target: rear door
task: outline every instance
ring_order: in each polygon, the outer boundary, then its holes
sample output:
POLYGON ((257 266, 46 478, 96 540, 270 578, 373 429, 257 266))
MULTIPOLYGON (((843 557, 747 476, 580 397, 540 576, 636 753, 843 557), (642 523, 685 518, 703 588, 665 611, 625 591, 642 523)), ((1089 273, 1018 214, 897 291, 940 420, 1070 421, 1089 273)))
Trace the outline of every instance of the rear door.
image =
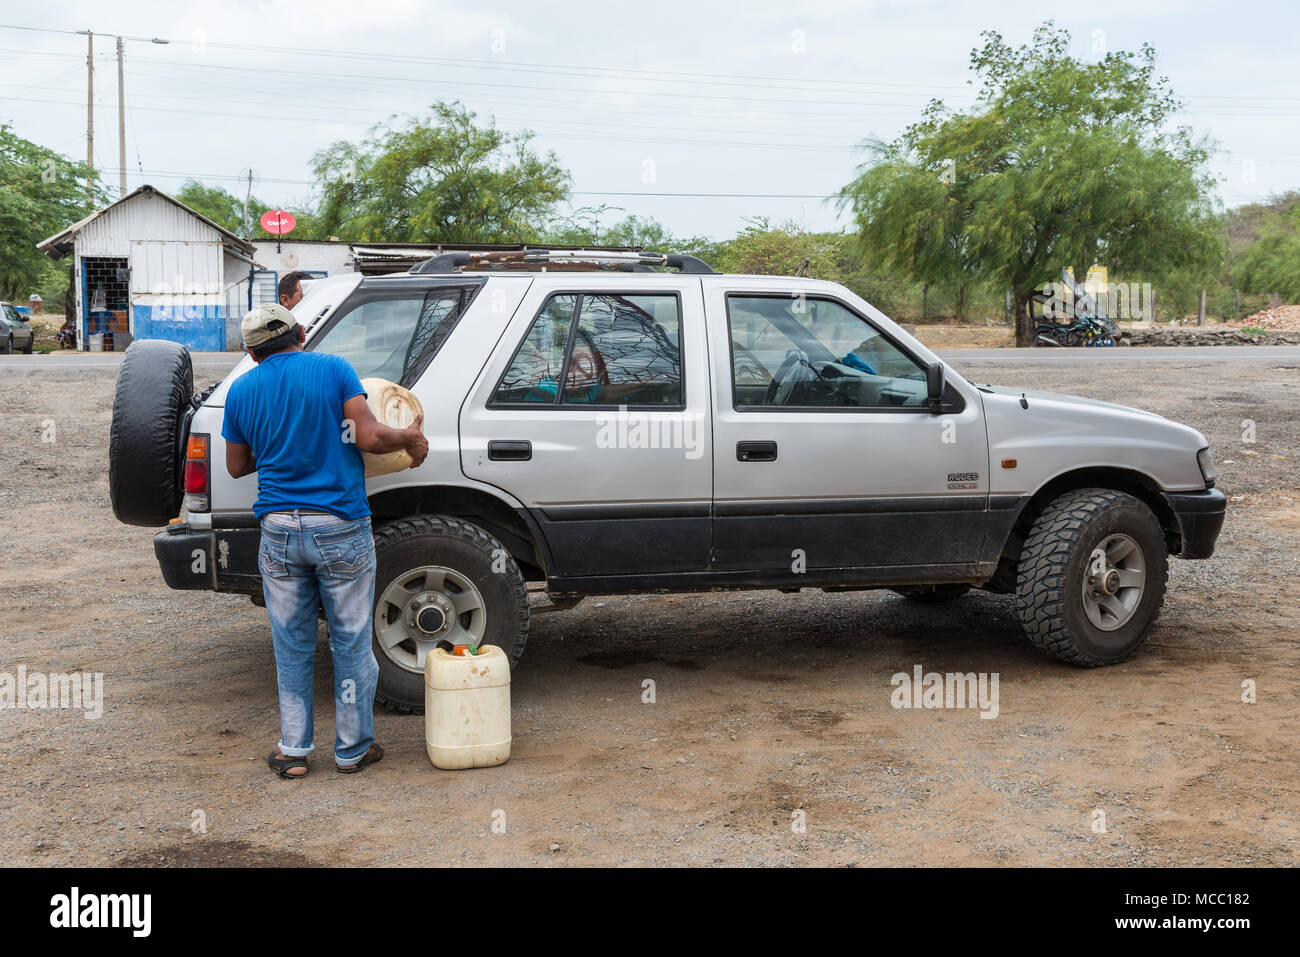
POLYGON ((552 554, 554 578, 619 579, 631 576, 708 571, 712 480, 709 377, 700 279, 692 276, 619 274, 611 275, 538 274, 461 413, 461 466, 468 477, 499 487, 522 502, 542 529, 552 554))
POLYGON ((786 572, 958 564, 978 561, 984 535, 988 489, 987 439, 978 394, 950 372, 943 414, 932 414, 927 403, 925 363, 838 287, 827 284, 798 289, 730 277, 706 280, 712 347, 717 357, 714 396, 715 519, 713 568, 720 572, 786 572))

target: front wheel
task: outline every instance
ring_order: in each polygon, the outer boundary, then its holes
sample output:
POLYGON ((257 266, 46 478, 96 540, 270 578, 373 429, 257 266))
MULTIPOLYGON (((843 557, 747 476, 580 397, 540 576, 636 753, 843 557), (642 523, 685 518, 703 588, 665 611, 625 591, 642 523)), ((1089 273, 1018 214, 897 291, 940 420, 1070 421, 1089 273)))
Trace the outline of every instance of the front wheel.
POLYGON ((379 667, 377 701, 398 712, 423 713, 425 697, 423 676, 426 656, 438 646, 493 644, 501 648, 514 668, 523 653, 529 622, 529 602, 524 578, 515 560, 495 538, 473 523, 449 516, 417 516, 383 525, 374 532, 377 563, 372 647, 379 667))
POLYGON ((1117 663, 1132 654, 1146 637, 1162 605, 1166 588, 1168 553, 1163 531, 1150 509, 1138 499, 1122 492, 1095 488, 1068 492, 1050 503, 1033 524, 1023 545, 1018 568, 1015 604, 1030 643, 1055 658, 1077 666, 1092 667, 1117 663))

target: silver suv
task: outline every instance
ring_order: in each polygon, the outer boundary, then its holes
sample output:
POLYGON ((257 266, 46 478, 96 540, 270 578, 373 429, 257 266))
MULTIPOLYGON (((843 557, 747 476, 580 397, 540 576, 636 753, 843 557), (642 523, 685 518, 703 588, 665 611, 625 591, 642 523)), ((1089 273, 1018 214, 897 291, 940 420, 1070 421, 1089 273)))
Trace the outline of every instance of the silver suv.
MULTIPOLYGON (((399 710, 419 710, 424 656, 441 642, 489 641, 519 661, 530 621, 526 582, 542 582, 556 605, 569 606, 588 594, 727 589, 892 589, 922 603, 956 599, 973 587, 1014 595, 1029 641, 1056 658, 1084 667, 1117 663, 1142 643, 1164 600, 1168 556, 1209 557, 1225 516, 1208 443, 1198 431, 1148 412, 1078 398, 973 384, 864 300, 838 284, 801 278, 718 274, 691 256, 544 252, 446 255, 394 277, 342 276, 311 282, 295 313, 308 330, 306 348, 345 355, 361 376, 382 376, 413 390, 424 406, 430 453, 422 467, 369 480, 378 562, 374 620, 381 700, 399 710)), ((252 363, 246 357, 223 382, 194 395, 189 355, 174 343, 135 342, 124 356, 115 402, 109 470, 114 509, 122 522, 159 526, 155 547, 165 580, 173 588, 243 592, 261 602, 254 477, 228 478, 221 432, 224 395, 252 363)))

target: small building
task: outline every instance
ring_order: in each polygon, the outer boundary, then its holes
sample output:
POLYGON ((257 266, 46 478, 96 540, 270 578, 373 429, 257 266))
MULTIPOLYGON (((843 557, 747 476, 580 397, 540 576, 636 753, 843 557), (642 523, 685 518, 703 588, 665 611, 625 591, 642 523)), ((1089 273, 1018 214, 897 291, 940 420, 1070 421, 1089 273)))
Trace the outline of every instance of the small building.
POLYGON ((37 245, 39 249, 56 260, 72 254, 79 349, 86 350, 96 343, 120 352, 135 338, 160 338, 178 342, 195 351, 221 351, 240 346, 239 322, 247 308, 250 277, 257 268, 252 244, 152 186, 145 185, 37 245))

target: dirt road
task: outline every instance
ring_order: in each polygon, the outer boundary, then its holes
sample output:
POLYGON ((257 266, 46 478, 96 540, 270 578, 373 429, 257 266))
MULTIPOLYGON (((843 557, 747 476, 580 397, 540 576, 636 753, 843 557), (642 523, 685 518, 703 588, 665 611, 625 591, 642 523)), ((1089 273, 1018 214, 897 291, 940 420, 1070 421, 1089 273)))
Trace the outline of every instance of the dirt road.
POLYGON ((1048 662, 1021 640, 1011 599, 977 592, 948 607, 920 608, 887 592, 591 598, 572 611, 536 614, 524 660, 514 677, 514 757, 502 768, 437 772, 424 755, 422 719, 378 714, 385 761, 358 776, 333 773, 330 661, 323 645, 317 668, 317 749, 306 781, 277 780, 262 760, 277 738, 274 669, 265 612, 238 597, 168 591, 153 560, 150 530, 118 526, 108 507, 106 459, 113 372, 88 369, 33 376, 0 365, 0 672, 103 672, 103 717, 53 710, 0 710, 0 864, 802 864, 1295 865, 1300 834, 1300 646, 1300 476, 1300 371, 1295 362, 1116 365, 962 368, 971 378, 1080 394, 1149 408, 1198 427, 1213 441, 1231 511, 1214 559, 1172 563, 1169 599, 1149 642, 1133 661, 1091 672, 1048 662), (999 715, 987 721, 975 710, 902 710, 891 707, 891 675, 924 671, 998 673, 999 715), (1242 702, 1245 680, 1256 682, 1257 703, 1242 702), (655 681, 655 704, 642 703, 646 678, 655 681), (1255 422, 1255 443, 1243 443, 1244 420, 1255 422))

